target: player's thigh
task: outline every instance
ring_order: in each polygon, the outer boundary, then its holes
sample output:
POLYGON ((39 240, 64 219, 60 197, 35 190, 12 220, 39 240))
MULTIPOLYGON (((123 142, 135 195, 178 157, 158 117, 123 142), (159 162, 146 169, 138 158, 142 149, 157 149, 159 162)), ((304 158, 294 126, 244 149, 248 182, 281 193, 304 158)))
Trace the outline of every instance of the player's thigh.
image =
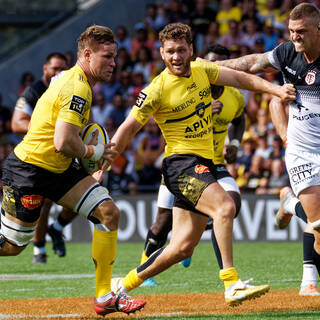
MULTIPOLYGON (((174 206, 187 210, 193 211, 210 216, 212 215, 207 205, 202 205, 198 206, 203 193, 211 184, 217 184, 217 180, 215 176, 214 167, 212 160, 203 158, 192 154, 176 154, 164 159, 162 169, 166 185, 168 188, 175 196, 174 202, 174 206)), ((209 202, 215 201, 215 196, 213 193, 209 202)))
POLYGON ((320 219, 319 203, 320 195, 320 185, 318 186, 313 186, 308 188, 301 191, 299 195, 299 199, 310 222, 313 222, 320 219))
POLYGON ((232 199, 228 193, 216 182, 208 185, 202 193, 200 198, 195 208, 200 211, 205 213, 214 219, 221 216, 222 214, 225 216, 229 216, 230 218, 234 218, 236 210, 235 205, 232 199))
POLYGON ((70 190, 58 200, 58 204, 64 207, 71 209, 75 208, 76 205, 87 190, 97 185, 97 181, 91 176, 86 176, 75 184, 70 190))
POLYGON ((173 207, 173 211, 172 232, 170 241, 170 245, 176 248, 177 250, 192 249, 198 244, 208 221, 208 217, 188 210, 177 207, 173 207))

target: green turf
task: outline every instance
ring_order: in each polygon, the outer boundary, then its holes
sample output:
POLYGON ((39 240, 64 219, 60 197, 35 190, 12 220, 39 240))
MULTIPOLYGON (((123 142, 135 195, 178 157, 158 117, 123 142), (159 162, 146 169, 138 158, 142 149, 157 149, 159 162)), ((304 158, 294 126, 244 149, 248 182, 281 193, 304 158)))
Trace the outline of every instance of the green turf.
MULTIPOLYGON (((37 274, 40 279, 27 280, 0 280, 1 299, 14 299, 48 297, 64 297, 93 296, 95 292, 94 267, 91 258, 91 244, 75 244, 67 243, 67 257, 60 258, 53 254, 50 243, 47 245, 48 261, 46 265, 31 265, 32 247, 30 246, 17 257, 0 257, 1 272, 0 277, 4 274, 17 275, 22 274, 32 275, 37 274), (64 277, 70 275, 76 275, 80 278, 41 279, 41 276, 47 275, 64 277), (86 278, 78 276, 87 274, 86 278)), ((270 283, 271 289, 286 288, 299 288, 302 268, 302 248, 301 243, 234 243, 234 261, 241 279, 253 278, 253 284, 270 283)), ((201 242, 195 250, 190 268, 184 268, 179 264, 175 265, 155 278, 159 285, 158 287, 146 287, 135 289, 132 294, 184 293, 189 292, 223 292, 223 286, 218 276, 219 272, 210 242, 201 242)), ((139 243, 118 243, 117 257, 114 269, 113 276, 123 276, 130 270, 138 265, 143 244, 139 243)), ((309 312, 282 313, 265 313, 230 316, 216 315, 208 317, 170 317, 170 319, 262 319, 320 319, 319 312, 309 312)), ((153 317, 149 319, 165 319, 153 317)))

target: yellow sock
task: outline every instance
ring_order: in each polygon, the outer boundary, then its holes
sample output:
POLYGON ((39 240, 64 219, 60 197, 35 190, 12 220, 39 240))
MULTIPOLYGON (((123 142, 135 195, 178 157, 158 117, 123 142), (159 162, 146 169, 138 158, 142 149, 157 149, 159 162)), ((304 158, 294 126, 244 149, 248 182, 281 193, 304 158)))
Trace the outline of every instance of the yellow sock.
POLYGON ((220 271, 220 279, 225 282, 224 283, 225 289, 232 285, 234 283, 238 281, 239 280, 237 272, 235 268, 233 267, 230 268, 221 270, 220 271))
POLYGON ((111 291, 111 280, 114 263, 116 255, 117 237, 117 230, 109 232, 102 231, 94 228, 92 243, 92 257, 95 264, 96 276, 96 297, 100 297, 107 293, 111 291))
POLYGON ((143 251, 141 257, 140 265, 142 265, 149 257, 146 256, 145 251, 143 251))
POLYGON ((138 277, 137 273, 137 269, 133 269, 122 279, 122 283, 125 288, 125 289, 129 291, 135 288, 136 288, 145 281, 138 277))

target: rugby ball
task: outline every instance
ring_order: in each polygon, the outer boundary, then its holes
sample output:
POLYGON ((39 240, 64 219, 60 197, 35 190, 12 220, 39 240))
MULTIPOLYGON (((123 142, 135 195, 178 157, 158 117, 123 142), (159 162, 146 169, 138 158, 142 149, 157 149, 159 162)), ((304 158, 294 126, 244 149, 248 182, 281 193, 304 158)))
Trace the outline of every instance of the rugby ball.
MULTIPOLYGON (((109 138, 106 129, 97 123, 90 123, 81 131, 80 135, 82 139, 85 144, 89 144, 91 141, 93 137, 94 132, 98 130, 98 134, 97 141, 98 139, 98 144, 105 144, 109 143, 109 138)), ((99 166, 98 161, 91 160, 89 159, 82 158, 81 157, 80 162, 83 168, 90 174, 96 172, 99 168, 99 166)), ((104 164, 106 160, 102 160, 104 164)))

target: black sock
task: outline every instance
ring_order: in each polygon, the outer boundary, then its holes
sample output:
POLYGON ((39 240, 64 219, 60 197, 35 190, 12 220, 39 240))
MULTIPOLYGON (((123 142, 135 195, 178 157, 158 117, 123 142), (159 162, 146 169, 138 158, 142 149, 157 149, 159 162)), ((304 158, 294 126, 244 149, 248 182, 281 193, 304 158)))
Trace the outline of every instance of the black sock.
POLYGON ((35 241, 34 240, 33 245, 39 248, 44 247, 45 247, 45 243, 47 242, 44 241, 35 241))
POLYGON ((147 257, 148 257, 157 250, 163 247, 166 242, 167 238, 167 234, 165 237, 165 239, 161 234, 161 236, 153 234, 153 232, 149 229, 146 240, 145 245, 145 253, 147 257))
POLYGON ((138 273, 144 270, 153 263, 156 258, 161 254, 164 249, 165 248, 161 248, 156 252, 145 262, 137 268, 137 271, 138 273))
POLYGON ((212 243, 215 253, 216 257, 220 270, 224 269, 223 268, 222 260, 221 255, 220 249, 219 249, 218 245, 213 229, 212 230, 211 235, 211 239, 212 243))
POLYGON ((57 220, 61 226, 66 227, 64 226, 68 225, 71 221, 64 219, 60 214, 57 219, 57 220))
POLYGON ((305 222, 307 223, 307 217, 300 201, 296 204, 295 209, 296 215, 300 218, 305 222))

